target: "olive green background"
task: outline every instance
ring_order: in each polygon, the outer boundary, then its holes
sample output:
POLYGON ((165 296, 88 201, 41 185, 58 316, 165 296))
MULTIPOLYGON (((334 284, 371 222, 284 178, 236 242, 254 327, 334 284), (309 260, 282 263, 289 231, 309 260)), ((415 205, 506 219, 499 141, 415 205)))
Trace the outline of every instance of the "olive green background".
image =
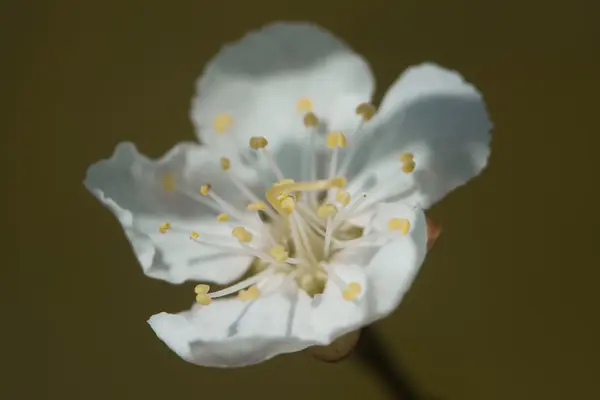
POLYGON ((87 165, 108 156, 119 141, 132 140, 146 153, 157 157, 179 141, 194 138, 187 111, 197 75, 222 44, 270 21, 285 19, 314 20, 343 38, 371 62, 381 92, 409 65, 430 60, 460 71, 483 92, 495 125, 489 169, 467 186, 454 192, 431 210, 431 215, 446 228, 409 294, 394 315, 376 325, 392 351, 421 389, 444 400, 600 399, 597 290, 600 270, 595 244, 597 199, 593 193, 598 171, 597 157, 600 29, 594 1, 385 1, 160 1, 6 0, 2 2, 2 76, 7 128, 2 129, 3 198, 5 249, 2 271, 2 399, 227 399, 231 398, 292 399, 386 399, 378 379, 352 360, 333 365, 316 362, 305 354, 285 355, 255 367, 236 370, 205 369, 183 362, 156 338, 145 321, 152 313, 185 309, 193 299, 192 285, 173 286, 144 277, 115 219, 81 185, 87 165))

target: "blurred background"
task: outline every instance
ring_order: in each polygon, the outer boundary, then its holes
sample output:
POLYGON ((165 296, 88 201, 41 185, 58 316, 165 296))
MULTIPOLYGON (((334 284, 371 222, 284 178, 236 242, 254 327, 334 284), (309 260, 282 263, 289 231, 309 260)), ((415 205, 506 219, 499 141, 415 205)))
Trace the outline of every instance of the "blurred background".
POLYGON ((179 311, 190 305, 192 285, 173 286, 144 277, 115 218, 84 189, 82 182, 88 164, 108 156, 119 141, 134 141, 144 153, 157 157, 179 141, 194 138, 188 112, 196 77, 223 43, 237 39, 249 30, 275 20, 312 20, 340 36, 371 62, 381 94, 405 67, 428 60, 458 70, 482 91, 495 125, 490 166, 481 176, 437 204, 429 213, 445 230, 404 302, 392 316, 376 325, 390 351, 422 391, 443 400, 600 399, 598 319, 600 265, 596 251, 598 197, 592 194, 597 180, 598 95, 600 84, 598 5, 592 0, 549 2, 437 0, 303 1, 154 1, 4 0, 1 5, 3 106, 2 163, 5 223, 1 328, 3 376, 0 392, 2 399, 177 399, 194 398, 329 399, 387 399, 379 379, 353 359, 337 364, 319 363, 306 354, 285 355, 255 367, 236 370, 209 370, 183 362, 156 338, 145 319, 158 311, 179 311))

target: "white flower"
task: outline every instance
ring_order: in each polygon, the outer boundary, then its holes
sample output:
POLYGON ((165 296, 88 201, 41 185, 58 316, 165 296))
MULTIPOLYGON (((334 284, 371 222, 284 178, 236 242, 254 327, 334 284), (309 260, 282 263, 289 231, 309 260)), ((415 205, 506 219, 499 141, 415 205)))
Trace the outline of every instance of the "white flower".
POLYGON ((377 114, 370 103, 375 83, 367 62, 341 41, 319 27, 303 23, 276 23, 250 33, 238 42, 228 45, 211 61, 198 82, 191 113, 201 144, 181 143, 159 160, 150 160, 139 154, 131 143, 120 144, 111 158, 90 166, 84 185, 118 217, 146 275, 173 283, 191 280, 226 285, 215 291, 207 285, 197 285, 197 302, 190 310, 177 314, 160 313, 150 318, 149 325, 169 347, 187 361, 206 366, 231 367, 258 363, 279 354, 298 351, 313 345, 327 345, 340 336, 388 315, 395 309, 412 282, 426 254, 426 226, 423 210, 479 173, 488 161, 491 124, 479 92, 456 73, 429 63, 407 69, 388 91, 377 114))

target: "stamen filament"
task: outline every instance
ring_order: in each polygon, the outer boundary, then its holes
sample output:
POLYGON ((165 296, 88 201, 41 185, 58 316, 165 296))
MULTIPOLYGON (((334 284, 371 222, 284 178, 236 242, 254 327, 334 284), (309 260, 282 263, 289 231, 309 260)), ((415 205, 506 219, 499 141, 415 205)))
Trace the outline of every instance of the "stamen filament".
POLYGON ((363 120, 352 137, 353 142, 348 151, 341 164, 341 166, 337 174, 339 176, 345 176, 347 172, 352 160, 355 156, 357 152, 360 147, 359 145, 363 138, 361 134, 365 121, 363 120))
POLYGON ((237 292, 261 281, 274 273, 270 268, 267 270, 249 278, 236 284, 221 290, 211 293, 206 294, 211 298, 216 298, 225 296, 233 294, 237 292))
POLYGON ((365 202, 368 195, 364 194, 358 197, 357 200, 350 204, 349 206, 345 207, 337 214, 335 216, 332 223, 333 227, 333 230, 337 229, 346 219, 350 218, 357 209, 365 202))
POLYGON ((278 181, 284 180, 285 178, 282 172, 278 166, 274 158, 270 152, 268 151, 266 147, 265 146, 262 150, 262 151, 270 166, 272 170, 276 176, 278 181))
POLYGON ((318 262, 316 259, 312 249, 310 243, 308 236, 304 228, 302 219, 298 213, 292 213, 291 218, 293 222, 294 227, 293 228, 297 229, 299 233, 303 243, 303 245, 306 251, 310 262, 317 264, 318 262))

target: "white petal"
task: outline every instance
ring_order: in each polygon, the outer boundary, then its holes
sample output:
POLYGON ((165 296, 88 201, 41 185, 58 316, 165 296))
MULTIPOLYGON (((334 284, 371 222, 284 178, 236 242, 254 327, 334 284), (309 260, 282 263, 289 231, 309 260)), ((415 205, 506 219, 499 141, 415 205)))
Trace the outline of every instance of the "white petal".
POLYGON ((308 135, 302 121, 303 113, 297 110, 297 101, 302 98, 310 99, 315 113, 327 124, 327 129, 354 131, 361 120, 355 115, 355 109, 358 104, 369 101, 374 89, 374 80, 367 62, 338 38, 318 26, 308 23, 275 23, 249 33, 237 42, 225 46, 208 65, 197 83, 197 92, 192 104, 191 115, 201 141, 233 156, 238 151, 246 152, 250 136, 266 136, 274 150, 287 138, 308 135), (222 134, 215 133, 214 118, 224 113, 232 118, 230 129, 222 134))
MULTIPOLYGON (((84 184, 98 199, 115 214, 129 239, 146 275, 174 283, 180 283, 186 280, 203 280, 225 283, 237 278, 244 272, 251 261, 249 257, 242 257, 191 241, 189 236, 192 231, 230 237, 232 224, 218 224, 215 218, 217 212, 194 199, 200 197, 199 188, 205 183, 211 182, 214 191, 234 205, 244 210, 240 195, 225 178, 224 174, 220 169, 219 159, 210 151, 195 144, 185 143, 176 146, 161 159, 154 161, 140 155, 132 143, 120 143, 112 157, 90 166, 84 184), (176 188, 173 192, 165 190, 164 183, 165 174, 171 177, 176 188), (165 222, 169 222, 173 229, 168 234, 160 234, 158 227, 165 222)), ((249 173, 237 175, 251 186, 255 184, 255 177, 249 173)))
POLYGON ((280 354, 298 351, 313 345, 327 345, 337 338, 387 315, 394 310, 408 288, 425 256, 426 234, 425 220, 422 211, 415 214, 412 208, 397 204, 378 207, 371 231, 386 230, 389 218, 402 217, 411 218, 413 227, 410 233, 378 249, 344 251, 331 262, 335 265, 335 273, 341 282, 329 279, 323 294, 310 299, 307 294, 298 289, 281 292, 246 304, 236 299, 218 299, 206 307, 194 306, 191 310, 176 315, 161 313, 150 318, 149 323, 160 339, 182 358, 194 364, 218 367, 238 367, 259 363, 280 354), (354 301, 344 301, 339 283, 347 284, 357 282, 362 288, 362 294, 354 301))
MULTIPOLYGON (((479 174, 486 165, 489 156, 492 125, 481 96, 475 87, 465 81, 458 73, 430 64, 424 64, 407 70, 388 91, 366 139, 362 144, 369 155, 369 162, 353 187, 361 186, 371 178, 378 183, 385 182, 391 174, 403 179, 397 156, 404 152, 413 152, 417 168, 411 177, 419 188, 403 200, 427 208, 439 200, 449 192, 479 174)), ((390 200, 402 190, 402 185, 390 181, 386 196, 390 200)))

